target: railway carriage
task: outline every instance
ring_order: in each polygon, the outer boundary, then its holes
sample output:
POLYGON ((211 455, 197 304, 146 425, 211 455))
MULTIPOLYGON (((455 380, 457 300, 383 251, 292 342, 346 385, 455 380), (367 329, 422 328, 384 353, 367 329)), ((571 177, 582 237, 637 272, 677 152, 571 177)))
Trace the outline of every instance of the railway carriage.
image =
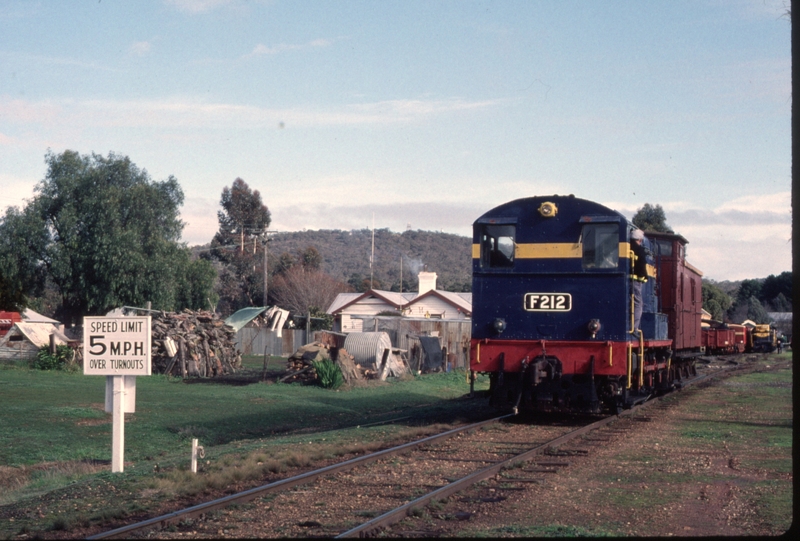
POLYGON ((707 354, 721 354, 744 353, 746 345, 746 327, 729 324, 718 324, 714 322, 713 326, 711 325, 702 329, 703 345, 707 354))
POLYGON ((700 272, 685 260, 686 239, 679 235, 645 232, 648 279, 643 288, 643 313, 639 330, 633 328, 632 256, 630 234, 635 227, 621 214, 597 203, 570 196, 556 196, 522 198, 493 208, 475 221, 473 228, 473 308, 470 366, 472 374, 490 374, 490 403, 500 409, 582 412, 618 411, 673 387, 679 380, 694 373, 694 360, 702 351, 700 324, 702 301, 700 272))

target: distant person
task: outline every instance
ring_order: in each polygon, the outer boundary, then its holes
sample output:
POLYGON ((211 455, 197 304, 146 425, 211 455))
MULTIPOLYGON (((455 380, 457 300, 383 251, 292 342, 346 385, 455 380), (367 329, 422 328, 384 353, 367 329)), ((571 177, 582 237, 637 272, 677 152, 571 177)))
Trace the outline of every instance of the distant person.
POLYGON ((631 274, 633 294, 634 294, 634 332, 639 329, 643 308, 643 299, 642 290, 643 284, 647 282, 647 274, 646 251, 643 245, 644 236, 643 231, 639 229, 635 229, 630 233, 631 242, 630 246, 633 253, 633 266, 631 274))

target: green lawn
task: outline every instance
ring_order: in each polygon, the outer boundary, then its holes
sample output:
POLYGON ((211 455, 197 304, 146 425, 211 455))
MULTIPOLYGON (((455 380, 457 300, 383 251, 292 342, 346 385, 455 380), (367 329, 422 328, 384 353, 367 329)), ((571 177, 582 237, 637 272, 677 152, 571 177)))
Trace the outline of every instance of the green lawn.
MULTIPOLYGON (((126 415, 125 438, 125 460, 134 462, 165 453, 181 452, 192 438, 199 438, 206 449, 236 441, 268 438, 304 429, 316 431, 384 421, 402 417, 412 422, 415 417, 450 422, 455 417, 487 409, 485 401, 476 399, 465 408, 460 400, 456 409, 448 401, 470 392, 463 371, 385 382, 376 382, 364 387, 331 391, 313 385, 268 383, 264 382, 225 384, 210 379, 185 381, 160 375, 136 378, 136 413, 126 415)), ((0 427, 0 464, 10 466, 30 465, 42 462, 89 459, 108 460, 111 452, 111 415, 104 412, 105 380, 104 376, 85 376, 78 372, 44 371, 5 366, 0 372, 0 395, 4 404, 0 427)), ((263 358, 245 359, 244 367, 262 371, 263 358)), ((271 360, 270 369, 286 366, 284 359, 271 360)))

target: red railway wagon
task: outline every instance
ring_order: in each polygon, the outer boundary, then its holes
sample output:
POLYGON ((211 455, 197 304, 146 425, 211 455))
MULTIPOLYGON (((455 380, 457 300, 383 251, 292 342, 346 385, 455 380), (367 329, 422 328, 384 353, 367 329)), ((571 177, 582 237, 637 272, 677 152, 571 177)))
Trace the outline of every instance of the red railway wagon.
POLYGON ((719 328, 707 327, 702 329, 702 341, 707 353, 716 354, 743 352, 745 345, 743 340, 737 342, 737 330, 730 328, 719 327, 719 328))
POLYGON ((7 333, 16 322, 22 321, 20 313, 14 312, 0 311, 0 337, 5 336, 7 333))
POLYGON ((680 235, 647 231, 646 234, 656 246, 656 256, 658 271, 660 311, 667 315, 668 335, 673 341, 674 357, 694 357, 701 351, 702 343, 701 328, 702 306, 702 272, 686 261, 686 245, 688 241, 680 235))
POLYGON ((728 322, 727 327, 735 332, 735 352, 741 353, 746 351, 747 345, 749 341, 749 337, 750 329, 744 325, 729 323, 728 322))

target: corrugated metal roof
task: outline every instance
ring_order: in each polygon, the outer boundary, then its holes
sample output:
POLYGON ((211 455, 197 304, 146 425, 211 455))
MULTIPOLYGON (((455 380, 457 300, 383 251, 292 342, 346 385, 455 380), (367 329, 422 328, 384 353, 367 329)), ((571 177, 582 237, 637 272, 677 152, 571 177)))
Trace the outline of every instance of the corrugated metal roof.
POLYGON ((248 307, 239 310, 224 320, 226 324, 234 328, 237 332, 262 313, 268 309, 268 307, 248 307))
POLYGON ((414 304, 419 300, 423 299, 428 296, 436 296, 460 309, 462 313, 469 315, 472 313, 472 293, 460 293, 435 290, 431 290, 413 299, 407 306, 410 306, 414 304))
POLYGON ((60 322, 40 314, 26 307, 21 314, 23 321, 33 323, 47 323, 59 326, 60 322))
POLYGON ((403 293, 379 290, 371 290, 364 293, 340 293, 327 310, 328 314, 336 315, 345 308, 362 300, 371 297, 378 298, 398 308, 404 308, 413 304, 418 300, 431 295, 437 296, 460 310, 463 314, 472 315, 472 292, 451 292, 436 290, 431 290, 421 295, 416 292, 407 292, 403 293))
POLYGON ((780 321, 793 321, 793 312, 767 312, 767 315, 773 320, 777 322, 780 321))
POLYGON ((326 313, 331 314, 337 312, 352 302, 364 295, 363 293, 341 293, 337 295, 337 296, 329 307, 326 313))
POLYGON ((403 293, 372 289, 363 293, 340 293, 328 309, 326 313, 335 314, 342 311, 343 309, 364 299, 371 298, 377 298, 398 309, 402 308, 405 304, 414 298, 418 294, 413 292, 403 293))

